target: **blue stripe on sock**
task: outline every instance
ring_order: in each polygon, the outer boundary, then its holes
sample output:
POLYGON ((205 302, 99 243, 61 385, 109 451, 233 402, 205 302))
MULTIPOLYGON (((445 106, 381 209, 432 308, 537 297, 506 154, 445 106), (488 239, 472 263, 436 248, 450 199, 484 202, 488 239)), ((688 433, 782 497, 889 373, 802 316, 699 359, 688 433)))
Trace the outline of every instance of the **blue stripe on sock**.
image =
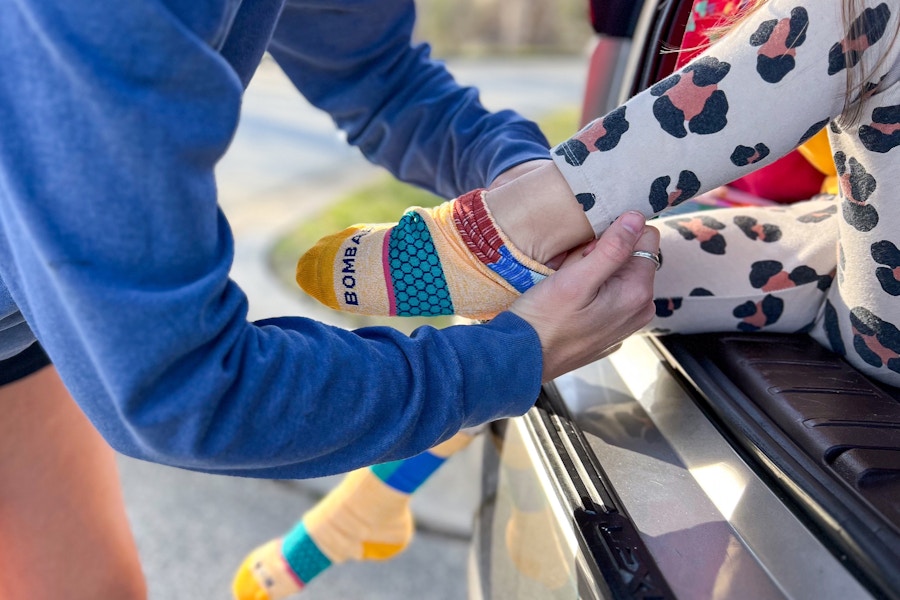
POLYGON ((370 467, 371 471, 380 479, 383 481, 387 481, 400 466, 404 461, 402 460, 392 461, 392 462, 377 464, 370 467))
POLYGON ((425 452, 411 458, 382 465, 377 465, 372 467, 373 472, 386 484, 396 490, 404 493, 411 494, 427 480, 443 463, 446 459, 435 455, 429 452, 425 452))
POLYGON ((506 246, 501 246, 499 252, 501 256, 500 260, 487 266, 497 273, 513 286, 516 290, 523 293, 532 287, 536 283, 533 276, 538 274, 523 265, 514 258, 506 246))
POLYGON ((302 520, 282 541, 282 553, 289 566, 304 584, 308 583, 316 576, 333 564, 321 551, 310 536, 302 520))

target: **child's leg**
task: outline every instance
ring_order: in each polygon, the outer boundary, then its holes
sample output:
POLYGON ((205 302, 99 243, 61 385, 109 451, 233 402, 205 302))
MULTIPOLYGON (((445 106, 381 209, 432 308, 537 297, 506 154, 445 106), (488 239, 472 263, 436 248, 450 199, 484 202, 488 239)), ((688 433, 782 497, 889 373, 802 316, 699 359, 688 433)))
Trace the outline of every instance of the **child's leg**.
POLYGON ((473 318, 488 318, 507 307, 520 294, 551 273, 549 269, 518 250, 501 231, 487 209, 480 189, 432 209, 415 208, 393 225, 357 225, 321 240, 299 260, 296 279, 305 291, 326 305, 343 311, 374 315, 429 316, 456 314, 473 318))
POLYGON ((797 332, 810 330, 822 306, 836 270, 838 229, 837 204, 831 196, 777 208, 739 208, 704 211, 651 221, 660 230, 663 265, 657 274, 655 285, 656 318, 645 328, 650 331, 686 333, 741 331, 797 332))
POLYGON ((414 209, 393 225, 357 225, 319 241, 297 264, 297 281, 306 292, 328 306, 347 312, 375 315, 428 316, 455 314, 477 319, 488 318, 507 308, 517 296, 553 271, 545 266, 555 257, 594 238, 594 233, 584 211, 558 169, 550 160, 545 164, 489 192, 476 190, 433 209, 414 209))
POLYGON ((134 600, 146 598, 146 589, 137 551, 124 508, 113 451, 90 424, 67 392, 53 367, 48 367, 0 388, 0 405, 4 413, 0 421, 0 483, 0 599, 50 600, 59 598, 92 600, 103 598, 134 600))
MULTIPOLYGON (((550 271, 540 264, 588 240, 593 234, 586 216, 553 163, 526 174, 484 196, 472 193, 430 211, 421 211, 392 228, 359 236, 359 230, 349 230, 326 239, 301 259, 298 269, 298 282, 315 297, 338 309, 375 314, 458 314, 480 318, 502 311, 522 292, 550 271), (435 286, 446 288, 434 297, 450 301, 442 303, 429 297, 435 286), (436 264, 435 273, 424 274, 421 264, 436 264), (425 239, 421 250, 412 249, 417 239, 425 239)), ((836 267, 837 224, 829 211, 837 210, 830 200, 817 200, 781 208, 725 209, 650 221, 661 229, 664 267, 657 275, 658 317, 650 327, 681 332, 748 330, 797 331, 810 324, 824 297, 818 294, 836 267), (817 210, 826 210, 823 215, 803 217, 817 210)))
POLYGON ((249 554, 236 574, 233 589, 236 600, 277 600, 298 592, 315 577, 332 565, 351 560, 387 560, 405 549, 413 535, 413 518, 409 507, 410 495, 451 455, 467 446, 473 437, 470 432, 460 432, 452 438, 430 450, 409 459, 377 465, 352 472, 320 502, 302 517, 301 521, 285 537, 270 541, 249 554))

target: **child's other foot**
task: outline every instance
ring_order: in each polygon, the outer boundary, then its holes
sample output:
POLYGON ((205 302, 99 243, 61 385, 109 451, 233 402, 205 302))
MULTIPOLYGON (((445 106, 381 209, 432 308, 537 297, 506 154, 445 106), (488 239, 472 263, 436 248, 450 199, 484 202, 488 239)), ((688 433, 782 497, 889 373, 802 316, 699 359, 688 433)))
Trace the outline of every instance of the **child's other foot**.
POLYGON ((288 564, 282 553, 282 539, 278 538, 259 547, 249 554, 236 572, 232 585, 232 589, 235 600, 280 600, 298 592, 302 589, 303 584, 288 564))
POLYGON ((324 238, 300 258, 297 268, 297 281, 306 292, 329 307, 348 312, 384 316, 418 316, 459 315, 477 319, 490 318, 508 307, 516 297, 550 274, 551 270, 518 251, 495 224, 483 201, 483 190, 476 190, 432 209, 413 208, 395 225, 356 225, 336 234, 324 238))
POLYGON ((233 584, 234 600, 281 600, 302 590, 304 586, 332 565, 352 560, 387 560, 403 551, 411 541, 414 529, 412 512, 409 506, 410 497, 450 456, 468 445, 473 437, 469 432, 461 432, 433 448, 408 459, 381 464, 351 472, 315 506, 303 516, 302 520, 284 538, 271 541, 250 553, 237 571, 233 584))

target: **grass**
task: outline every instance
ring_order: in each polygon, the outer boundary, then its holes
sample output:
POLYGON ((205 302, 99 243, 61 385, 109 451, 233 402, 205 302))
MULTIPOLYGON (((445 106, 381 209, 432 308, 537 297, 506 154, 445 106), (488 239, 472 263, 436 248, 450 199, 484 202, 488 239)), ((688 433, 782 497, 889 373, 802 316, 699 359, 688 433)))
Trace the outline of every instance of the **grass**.
MULTIPOLYGON (((269 263, 279 280, 292 289, 296 289, 294 278, 297 259, 319 239, 325 235, 336 232, 356 223, 385 223, 396 222, 409 206, 431 207, 441 203, 443 199, 417 187, 400 182, 387 174, 331 203, 313 219, 303 222, 275 243, 269 255, 269 263)), ((421 325, 427 324, 437 327, 443 327, 454 322, 451 317, 428 318, 377 318, 341 313, 350 328, 374 325, 388 325, 408 332, 421 325)), ((578 111, 574 107, 556 111, 539 120, 539 126, 553 145, 566 139, 576 131, 578 123, 578 111)))

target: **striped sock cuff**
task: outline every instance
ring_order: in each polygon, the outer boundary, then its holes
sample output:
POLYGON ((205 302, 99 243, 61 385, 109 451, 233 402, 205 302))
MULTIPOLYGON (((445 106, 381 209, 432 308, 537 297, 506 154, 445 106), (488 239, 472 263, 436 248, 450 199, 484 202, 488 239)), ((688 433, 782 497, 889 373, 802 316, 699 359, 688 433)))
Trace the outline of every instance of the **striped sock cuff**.
POLYGON ((475 190, 457 198, 454 204, 453 220, 461 238, 471 253, 481 262, 504 279, 518 291, 523 292, 527 290, 550 274, 550 270, 518 251, 496 225, 483 200, 483 190, 475 190))
POLYGON ((430 452, 424 452, 411 458, 392 462, 375 465, 371 467, 372 472, 388 486, 402 493, 411 494, 427 480, 443 463, 446 459, 435 455, 430 452))
POLYGON ((286 561, 297 578, 301 586, 306 584, 332 564, 326 555, 321 551, 307 531, 305 525, 301 521, 282 541, 282 553, 286 561))

